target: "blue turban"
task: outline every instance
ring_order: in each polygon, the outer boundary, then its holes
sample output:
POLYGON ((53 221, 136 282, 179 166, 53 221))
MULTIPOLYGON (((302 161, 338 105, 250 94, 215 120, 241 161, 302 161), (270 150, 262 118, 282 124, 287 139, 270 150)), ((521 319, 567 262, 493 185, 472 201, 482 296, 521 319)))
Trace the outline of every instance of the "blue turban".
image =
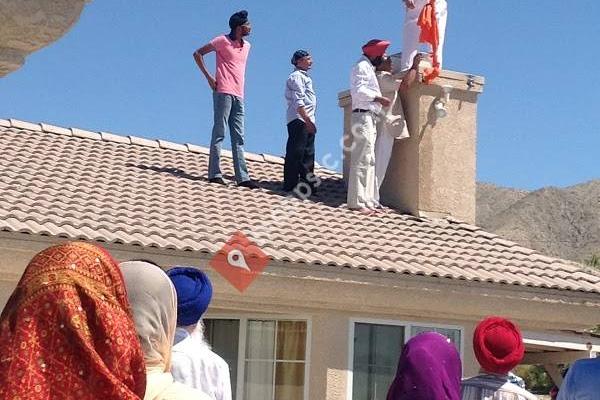
POLYGON ((294 65, 296 65, 298 61, 299 60, 305 57, 310 56, 310 54, 308 51, 304 50, 300 49, 302 50, 297 50, 293 55, 291 59, 291 63, 294 65))
POLYGON ((229 21, 229 25, 232 31, 236 29, 239 26, 246 24, 248 21, 248 11, 244 10, 237 12, 230 17, 229 21))
POLYGON ((198 269, 191 267, 181 267, 177 266, 166 272, 176 289, 178 305, 177 312, 177 326, 189 326, 197 323, 207 309, 212 297, 212 285, 207 275, 198 269))

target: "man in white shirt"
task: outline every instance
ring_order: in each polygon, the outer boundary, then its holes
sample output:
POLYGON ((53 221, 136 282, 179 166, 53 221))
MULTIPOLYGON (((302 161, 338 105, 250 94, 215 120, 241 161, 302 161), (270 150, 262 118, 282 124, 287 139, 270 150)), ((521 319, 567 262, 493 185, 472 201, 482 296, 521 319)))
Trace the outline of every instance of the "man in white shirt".
POLYGON ((363 55, 354 66, 351 73, 350 82, 352 102, 351 133, 352 137, 347 199, 348 208, 367 214, 373 213, 378 204, 378 191, 375 173, 375 148, 377 115, 381 113, 383 107, 389 107, 391 103, 390 99, 382 95, 375 71, 376 67, 384 61, 385 53, 391 42, 374 38, 362 47, 363 55))
POLYGON ((206 274, 194 267, 174 267, 167 272, 177 292, 177 327, 171 362, 172 367, 171 372, 176 381, 201 390, 208 394, 214 400, 232 400, 229 366, 223 359, 212 351, 204 336, 204 329, 201 319, 209 304, 212 297, 212 286, 206 274))
POLYGON ((526 390, 509 381, 509 372, 520 363, 524 355, 524 345, 520 330, 515 324, 508 320, 500 317, 488 317, 479 323, 474 332, 473 339, 473 349, 482 371, 480 375, 463 380, 461 386, 461 400, 537 400, 537 397, 526 390))

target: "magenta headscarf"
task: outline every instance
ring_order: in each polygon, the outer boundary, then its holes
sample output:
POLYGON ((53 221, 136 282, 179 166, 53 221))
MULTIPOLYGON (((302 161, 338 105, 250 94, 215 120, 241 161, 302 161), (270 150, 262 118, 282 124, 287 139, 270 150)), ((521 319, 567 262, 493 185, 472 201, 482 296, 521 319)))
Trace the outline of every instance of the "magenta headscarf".
POLYGON ((461 364, 460 357, 454 345, 448 342, 447 338, 440 334, 432 332, 427 332, 418 335, 409 340, 403 349, 400 358, 395 378, 390 387, 387 396, 387 400, 461 400, 460 386, 461 382, 461 364))

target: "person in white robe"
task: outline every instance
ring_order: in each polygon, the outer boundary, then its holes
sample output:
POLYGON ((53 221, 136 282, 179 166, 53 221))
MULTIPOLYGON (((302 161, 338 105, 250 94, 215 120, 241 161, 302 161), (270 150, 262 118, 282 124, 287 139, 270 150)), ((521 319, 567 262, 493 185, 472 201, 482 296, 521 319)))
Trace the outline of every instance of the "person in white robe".
MULTIPOLYGON (((401 62, 401 70, 406 70, 410 69, 414 58, 419 49, 419 40, 421 29, 418 25, 419 17, 423 8, 430 0, 403 0, 406 10, 403 28, 403 42, 401 62)), ((438 26, 439 38, 439 43, 436 55, 441 69, 443 54, 443 49, 445 38, 445 33, 447 21, 447 4, 446 0, 434 0, 435 14, 438 26)))
MULTIPOLYGON (((380 89, 383 96, 390 99, 391 105, 382 108, 379 114, 376 126, 377 134, 375 146, 375 160, 376 190, 374 194, 374 198, 379 206, 379 193, 387 171, 391 157, 395 141, 409 138, 409 133, 399 90, 407 90, 412 83, 409 79, 414 79, 414 76, 409 74, 405 71, 398 74, 392 74, 392 57, 387 57, 381 65, 376 70, 376 74, 380 89)), ((411 70, 418 71, 419 65, 422 58, 420 53, 414 60, 411 70)))
POLYGON ((202 271, 193 267, 175 267, 168 270, 167 274, 173 283, 177 294, 178 304, 178 311, 177 326, 172 356, 172 373, 175 380, 182 383, 201 390, 209 395, 212 400, 232 400, 232 395, 229 366, 226 361, 213 351, 204 336, 204 325, 201 318, 208 308, 212 297, 212 285, 207 275, 202 271))

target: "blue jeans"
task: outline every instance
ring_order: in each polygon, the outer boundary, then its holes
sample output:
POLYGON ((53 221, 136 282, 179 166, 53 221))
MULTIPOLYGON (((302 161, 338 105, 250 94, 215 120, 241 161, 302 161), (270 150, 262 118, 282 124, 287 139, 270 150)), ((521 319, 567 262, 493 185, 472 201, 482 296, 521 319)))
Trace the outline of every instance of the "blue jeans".
POLYGON ((238 184, 250 180, 244 154, 244 104, 243 99, 233 95, 222 93, 213 92, 214 110, 214 123, 212 134, 210 149, 208 179, 222 178, 222 173, 220 167, 220 157, 221 149, 227 127, 229 126, 230 131, 233 162, 236 180, 238 184))

